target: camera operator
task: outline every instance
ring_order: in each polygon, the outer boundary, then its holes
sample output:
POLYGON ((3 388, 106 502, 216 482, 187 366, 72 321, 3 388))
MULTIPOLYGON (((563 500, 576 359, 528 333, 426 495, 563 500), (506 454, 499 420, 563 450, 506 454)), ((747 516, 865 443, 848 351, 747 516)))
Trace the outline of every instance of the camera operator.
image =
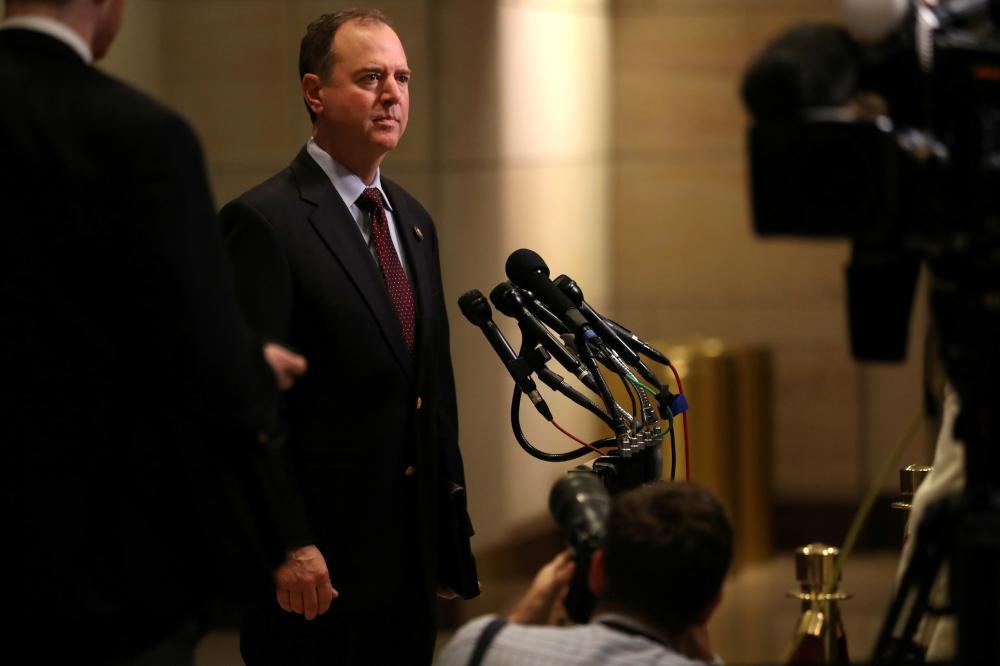
POLYGON ((445 648, 438 663, 447 666, 515 664, 641 664, 674 665, 718 661, 709 648, 706 624, 721 597, 721 588, 732 556, 732 529, 723 507, 708 490, 693 484, 655 482, 616 496, 608 521, 604 545, 594 552, 587 581, 598 602, 590 624, 569 627, 533 626, 553 623, 564 598, 574 566, 565 552, 541 569, 528 592, 507 617, 485 616, 465 624, 445 648))

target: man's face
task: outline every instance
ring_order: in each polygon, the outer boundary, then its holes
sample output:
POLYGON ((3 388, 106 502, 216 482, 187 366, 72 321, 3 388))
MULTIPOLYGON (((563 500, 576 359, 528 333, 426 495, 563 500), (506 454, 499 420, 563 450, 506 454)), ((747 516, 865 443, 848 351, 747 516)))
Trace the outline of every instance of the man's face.
POLYGON ((349 21, 338 29, 333 40, 334 66, 320 91, 323 107, 317 114, 317 130, 329 135, 338 150, 355 158, 379 159, 396 146, 406 128, 409 106, 408 87, 410 72, 403 47, 396 33, 384 23, 349 21))

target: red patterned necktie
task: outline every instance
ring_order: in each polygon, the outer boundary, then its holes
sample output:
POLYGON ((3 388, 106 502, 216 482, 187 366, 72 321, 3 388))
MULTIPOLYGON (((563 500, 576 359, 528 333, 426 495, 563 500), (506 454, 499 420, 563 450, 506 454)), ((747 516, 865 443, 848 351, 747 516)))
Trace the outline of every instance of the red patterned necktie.
POLYGON ((414 349, 415 333, 415 307, 412 289, 390 236, 385 212, 380 191, 376 188, 366 188, 357 201, 358 206, 369 213, 372 227, 371 233, 379 265, 388 289, 389 295, 400 322, 403 334, 408 350, 412 353, 414 349))

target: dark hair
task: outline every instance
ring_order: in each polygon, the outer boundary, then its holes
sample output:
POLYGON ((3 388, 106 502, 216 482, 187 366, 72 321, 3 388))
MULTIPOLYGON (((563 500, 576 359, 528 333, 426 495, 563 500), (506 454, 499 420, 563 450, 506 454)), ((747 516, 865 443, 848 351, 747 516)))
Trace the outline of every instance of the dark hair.
POLYGON ((709 491, 695 484, 657 482, 623 493, 615 499, 608 521, 605 544, 606 586, 602 600, 642 614, 670 633, 678 633, 691 626, 717 595, 720 590, 732 557, 732 527, 721 504, 709 491))
MULTIPOLYGON (((300 44, 299 63, 299 74, 300 80, 308 73, 317 74, 321 79, 326 80, 335 61, 332 46, 336 31, 347 22, 354 20, 370 23, 379 23, 391 26, 387 17, 379 10, 372 8, 352 8, 321 15, 308 26, 300 44)), ((314 122, 316 116, 306 103, 310 119, 314 122)))

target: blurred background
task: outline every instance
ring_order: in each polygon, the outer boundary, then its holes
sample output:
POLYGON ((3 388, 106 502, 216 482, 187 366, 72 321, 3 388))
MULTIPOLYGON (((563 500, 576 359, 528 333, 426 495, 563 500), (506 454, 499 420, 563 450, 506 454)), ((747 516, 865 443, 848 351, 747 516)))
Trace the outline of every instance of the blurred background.
MULTIPOLYGON (((737 559, 720 612, 711 625, 715 650, 729 663, 777 661, 793 631, 799 607, 783 595, 795 585, 791 550, 814 540, 840 544, 856 507, 883 461, 922 406, 922 361, 927 315, 921 299, 912 323, 908 362, 898 366, 861 366, 848 351, 843 279, 847 242, 762 241, 751 230, 745 136, 748 120, 738 96, 741 76, 752 56, 783 29, 803 20, 838 20, 837 0, 385 0, 379 3, 302 0, 130 0, 124 30, 102 67, 184 113, 201 137, 218 206, 288 165, 311 132, 296 76, 298 44, 306 25, 319 14, 354 5, 377 5, 391 17, 413 68, 410 122, 404 141, 384 162, 382 171, 409 189, 431 211, 439 228, 460 405, 460 427, 484 594, 472 603, 441 604, 441 621, 446 630, 480 612, 503 611, 560 544, 546 505, 550 485, 569 467, 535 461, 516 446, 508 423, 511 382, 482 337, 459 313, 455 300, 468 289, 488 291, 504 278, 503 264, 510 251, 528 246, 580 284, 589 303, 669 353, 683 372, 691 405, 691 477, 717 490, 732 511, 738 534, 737 559)), ((842 606, 852 655, 867 658, 890 594, 904 518, 887 507, 898 492, 898 476, 890 475, 842 584, 857 597, 842 606)), ((239 663, 234 634, 224 628, 208 637, 199 659, 203 666, 239 663)), ((552 398, 557 419, 583 438, 604 436, 600 424, 566 402, 552 398)), ((571 442, 524 410, 525 429, 537 446, 553 451, 574 448, 571 442)), ((928 425, 901 462, 930 464, 933 426, 928 425)), ((510 339, 518 340, 515 327, 501 324, 510 339)))

